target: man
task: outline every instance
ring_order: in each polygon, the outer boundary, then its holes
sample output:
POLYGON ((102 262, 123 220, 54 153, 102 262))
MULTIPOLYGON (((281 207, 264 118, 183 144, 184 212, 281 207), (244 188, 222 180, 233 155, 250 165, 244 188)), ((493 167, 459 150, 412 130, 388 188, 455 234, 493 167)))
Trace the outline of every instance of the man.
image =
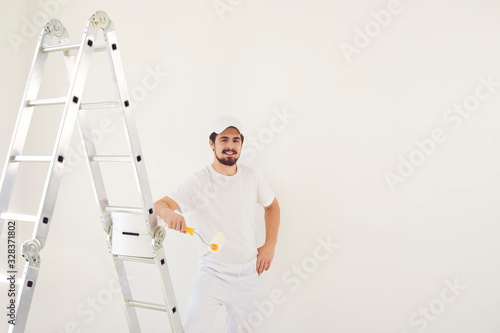
POLYGON ((163 218, 170 229, 185 233, 186 223, 184 217, 175 211, 185 214, 191 213, 189 221, 194 224, 201 237, 208 243, 217 233, 222 232, 227 238, 217 253, 211 252, 208 247, 200 242, 200 251, 201 257, 194 288, 188 302, 184 328, 186 333, 212 333, 212 325, 216 312, 223 306, 227 311, 227 332, 234 333, 248 331, 248 315, 255 310, 253 304, 257 283, 257 277, 270 268, 274 256, 280 219, 279 203, 261 175, 251 168, 237 163, 241 153, 244 138, 241 132, 241 124, 236 118, 229 116, 222 116, 213 123, 209 140, 209 144, 214 153, 213 163, 192 175, 173 192, 155 203, 156 214, 163 218), (264 245, 257 249, 255 221, 256 203, 265 207, 266 240, 264 245))

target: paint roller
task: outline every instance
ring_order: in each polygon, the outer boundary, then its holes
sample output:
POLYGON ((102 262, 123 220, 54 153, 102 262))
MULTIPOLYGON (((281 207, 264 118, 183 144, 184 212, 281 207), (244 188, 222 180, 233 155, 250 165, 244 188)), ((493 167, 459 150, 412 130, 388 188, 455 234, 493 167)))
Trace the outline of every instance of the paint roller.
POLYGON ((225 241, 226 237, 225 236, 222 232, 218 232, 212 239, 210 243, 210 244, 204 241, 204 240, 199 233, 195 232, 195 229, 193 228, 186 227, 184 231, 191 235, 192 237, 195 233, 205 245, 209 246, 210 250, 215 253, 219 251, 223 245, 225 241))

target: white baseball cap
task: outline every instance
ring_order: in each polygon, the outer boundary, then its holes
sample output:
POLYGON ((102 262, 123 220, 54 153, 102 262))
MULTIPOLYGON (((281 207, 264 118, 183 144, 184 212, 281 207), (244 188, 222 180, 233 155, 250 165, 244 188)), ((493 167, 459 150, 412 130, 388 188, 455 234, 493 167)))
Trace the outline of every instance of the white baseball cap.
POLYGON ((235 127, 240 133, 241 135, 242 131, 242 126, 239 120, 236 118, 232 116, 228 115, 223 115, 219 117, 212 123, 211 129, 211 133, 214 133, 219 134, 229 127, 235 127))

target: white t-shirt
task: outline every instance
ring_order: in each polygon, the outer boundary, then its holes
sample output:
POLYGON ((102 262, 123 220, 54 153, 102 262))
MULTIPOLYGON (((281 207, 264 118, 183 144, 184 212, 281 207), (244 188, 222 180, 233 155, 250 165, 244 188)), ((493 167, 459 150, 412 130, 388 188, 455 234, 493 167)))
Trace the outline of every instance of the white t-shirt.
POLYGON ((168 196, 179 205, 181 213, 185 214, 187 226, 195 227, 206 243, 210 244, 213 237, 220 232, 224 233, 226 237, 225 242, 218 253, 212 253, 207 246, 200 241, 199 251, 200 255, 209 255, 216 259, 232 264, 246 263, 256 258, 257 252, 257 246, 255 221, 256 203, 266 207, 272 203, 275 196, 261 175, 252 168, 248 166, 237 164, 237 173, 232 176, 226 176, 217 172, 209 165, 190 176, 174 191, 168 196))

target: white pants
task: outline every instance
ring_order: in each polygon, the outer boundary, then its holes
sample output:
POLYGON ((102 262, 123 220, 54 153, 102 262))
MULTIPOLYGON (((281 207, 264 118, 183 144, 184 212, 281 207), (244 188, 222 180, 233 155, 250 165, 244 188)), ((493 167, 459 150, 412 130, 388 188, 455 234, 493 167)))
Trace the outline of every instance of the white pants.
POLYGON ((213 321, 216 313, 220 308, 225 307, 227 311, 227 333, 233 333, 248 332, 248 315, 255 309, 254 302, 256 293, 258 277, 256 270, 256 259, 244 264, 228 264, 217 260, 210 257, 204 256, 200 260, 195 284, 187 305, 187 310, 184 325, 185 333, 213 333, 212 328, 213 321))

